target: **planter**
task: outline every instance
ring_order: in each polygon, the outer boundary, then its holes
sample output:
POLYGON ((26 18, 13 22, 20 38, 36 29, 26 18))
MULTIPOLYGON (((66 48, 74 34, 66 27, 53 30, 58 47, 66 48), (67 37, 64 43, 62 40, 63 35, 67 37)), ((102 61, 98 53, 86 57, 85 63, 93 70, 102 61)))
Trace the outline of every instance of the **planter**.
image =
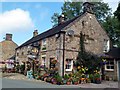
POLYGON ((67 80, 63 80, 63 84, 66 84, 67 82, 67 80))
POLYGON ((78 83, 79 82, 74 82, 74 85, 77 85, 78 83))
POLYGON ((86 79, 85 78, 81 78, 80 80, 81 84, 86 83, 86 79))
POLYGON ((66 85, 67 83, 67 85, 71 85, 71 82, 67 81, 66 85))
POLYGON ((51 83, 53 84, 57 84, 57 82, 55 81, 53 82, 51 83))
POLYGON ((101 84, 101 82, 100 78, 96 78, 98 79, 95 79, 95 83, 97 84, 101 84))
POLYGON ((57 85, 61 85, 62 83, 61 82, 57 82, 57 85))
POLYGON ((45 77, 44 80, 45 82, 47 79, 47 77, 45 77))

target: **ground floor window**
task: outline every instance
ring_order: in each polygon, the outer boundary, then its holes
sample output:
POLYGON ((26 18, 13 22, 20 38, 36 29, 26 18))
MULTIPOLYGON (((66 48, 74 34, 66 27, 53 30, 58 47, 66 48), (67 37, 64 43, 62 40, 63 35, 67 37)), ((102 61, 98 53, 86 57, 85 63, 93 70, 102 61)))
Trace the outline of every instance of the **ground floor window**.
POLYGON ((46 66, 46 57, 42 57, 42 61, 41 65, 46 66))
POLYGON ((73 60, 71 59, 66 59, 66 71, 72 71, 73 67, 73 60))
POLYGON ((55 64, 52 63, 52 60, 54 60, 54 58, 50 58, 50 68, 55 68, 55 64))
POLYGON ((107 62, 105 66, 105 70, 108 70, 113 71, 114 69, 114 61, 107 61, 107 62))

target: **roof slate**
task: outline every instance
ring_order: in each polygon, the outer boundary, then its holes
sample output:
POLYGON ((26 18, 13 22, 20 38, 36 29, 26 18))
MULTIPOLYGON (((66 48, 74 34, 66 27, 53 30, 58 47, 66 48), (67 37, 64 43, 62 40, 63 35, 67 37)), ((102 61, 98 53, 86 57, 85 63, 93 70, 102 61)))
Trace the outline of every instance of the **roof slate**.
POLYGON ((56 26, 38 35, 34 37, 33 37, 18 47, 16 49, 20 48, 24 46, 26 46, 39 40, 42 40, 43 39, 51 36, 58 33, 63 32, 62 29, 68 25, 79 17, 83 16, 87 13, 84 13, 84 14, 77 16, 76 17, 61 24, 59 24, 56 26))
POLYGON ((120 58, 120 48, 113 48, 107 53, 106 54, 114 58, 120 58))

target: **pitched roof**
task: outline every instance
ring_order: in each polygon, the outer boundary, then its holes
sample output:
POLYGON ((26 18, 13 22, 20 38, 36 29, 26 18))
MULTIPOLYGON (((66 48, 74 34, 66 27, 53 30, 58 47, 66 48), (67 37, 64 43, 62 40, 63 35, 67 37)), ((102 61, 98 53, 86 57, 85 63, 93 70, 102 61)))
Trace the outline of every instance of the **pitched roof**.
POLYGON ((110 56, 111 56, 111 57, 116 59, 119 58, 120 58, 120 48, 113 48, 107 53, 105 54, 110 56))
POLYGON ((33 37, 18 47, 15 49, 17 49, 30 44, 37 41, 45 38, 51 36, 60 32, 62 32, 62 29, 68 25, 79 17, 81 17, 87 14, 85 12, 84 14, 77 16, 76 17, 61 24, 59 24, 56 26, 40 34, 35 37, 33 37))

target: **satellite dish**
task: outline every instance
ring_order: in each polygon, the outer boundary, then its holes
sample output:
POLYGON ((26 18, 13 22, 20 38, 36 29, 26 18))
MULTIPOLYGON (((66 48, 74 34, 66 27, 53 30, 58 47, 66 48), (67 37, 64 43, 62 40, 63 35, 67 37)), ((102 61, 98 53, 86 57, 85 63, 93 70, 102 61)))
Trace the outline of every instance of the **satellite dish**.
POLYGON ((56 34, 55 37, 57 38, 61 35, 58 34, 56 34))
POLYGON ((67 35, 72 36, 74 35, 74 31, 73 30, 69 30, 68 32, 67 30, 67 35))

